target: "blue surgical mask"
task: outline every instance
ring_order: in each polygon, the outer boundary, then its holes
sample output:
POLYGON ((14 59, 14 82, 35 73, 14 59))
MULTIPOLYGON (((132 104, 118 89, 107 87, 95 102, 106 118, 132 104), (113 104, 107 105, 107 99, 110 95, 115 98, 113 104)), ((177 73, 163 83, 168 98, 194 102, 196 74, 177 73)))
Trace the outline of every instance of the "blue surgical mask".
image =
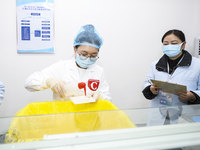
POLYGON ((180 50, 183 43, 182 43, 178 45, 166 45, 162 46, 163 53, 164 53, 169 57, 174 57, 178 55, 179 53, 180 55, 181 50, 180 50))
POLYGON ((87 68, 94 64, 96 61, 91 61, 89 57, 87 59, 83 60, 81 60, 79 54, 76 53, 76 63, 82 68, 87 68))

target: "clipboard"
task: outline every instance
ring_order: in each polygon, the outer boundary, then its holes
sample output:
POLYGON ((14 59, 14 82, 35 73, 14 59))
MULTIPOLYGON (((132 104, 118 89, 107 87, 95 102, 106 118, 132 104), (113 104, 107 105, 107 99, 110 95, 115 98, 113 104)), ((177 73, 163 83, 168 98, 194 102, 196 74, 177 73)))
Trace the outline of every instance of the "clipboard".
POLYGON ((187 86, 179 84, 169 82, 165 81, 158 80, 152 79, 150 79, 154 86, 161 87, 161 90, 164 92, 172 93, 177 95, 179 94, 174 91, 178 91, 186 93, 187 91, 187 86))

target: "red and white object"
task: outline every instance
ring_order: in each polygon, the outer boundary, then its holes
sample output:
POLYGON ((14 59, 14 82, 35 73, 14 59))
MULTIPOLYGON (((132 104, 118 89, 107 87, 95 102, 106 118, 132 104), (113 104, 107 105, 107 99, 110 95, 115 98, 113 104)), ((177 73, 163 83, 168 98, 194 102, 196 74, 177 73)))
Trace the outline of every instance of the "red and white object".
POLYGON ((83 82, 78 82, 74 81, 72 82, 67 83, 65 84, 65 88, 66 94, 65 92, 65 97, 73 97, 85 95, 86 97, 86 84, 83 82))
POLYGON ((98 89, 99 85, 99 83, 100 81, 96 79, 89 79, 88 82, 88 86, 91 91, 96 91, 98 89))

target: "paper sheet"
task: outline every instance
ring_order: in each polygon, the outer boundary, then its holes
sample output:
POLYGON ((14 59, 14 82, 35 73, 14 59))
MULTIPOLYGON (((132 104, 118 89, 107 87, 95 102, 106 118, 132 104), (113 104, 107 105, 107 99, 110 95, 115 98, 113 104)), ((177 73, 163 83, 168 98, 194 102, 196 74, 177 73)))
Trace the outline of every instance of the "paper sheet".
POLYGON ((152 82, 154 86, 161 87, 161 90, 164 92, 172 93, 175 94, 179 94, 174 91, 176 91, 185 92, 186 94, 187 90, 187 87, 184 85, 174 83, 163 81, 151 79, 151 83, 152 82))
POLYGON ((79 104, 86 103, 95 102, 95 99, 91 97, 89 98, 88 98, 85 96, 79 96, 75 97, 70 97, 70 100, 75 104, 79 104))

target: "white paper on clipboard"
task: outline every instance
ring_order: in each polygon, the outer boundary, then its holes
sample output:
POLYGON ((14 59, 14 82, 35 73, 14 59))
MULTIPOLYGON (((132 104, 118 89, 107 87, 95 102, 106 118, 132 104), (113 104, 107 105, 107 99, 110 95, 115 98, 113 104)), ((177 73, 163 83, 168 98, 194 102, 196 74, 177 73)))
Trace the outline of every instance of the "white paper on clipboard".
POLYGON ((184 85, 173 83, 159 80, 151 79, 151 83, 152 82, 154 86, 161 87, 161 90, 164 92, 172 93, 175 94, 179 94, 174 91, 178 91, 186 93, 187 91, 187 87, 184 85))

